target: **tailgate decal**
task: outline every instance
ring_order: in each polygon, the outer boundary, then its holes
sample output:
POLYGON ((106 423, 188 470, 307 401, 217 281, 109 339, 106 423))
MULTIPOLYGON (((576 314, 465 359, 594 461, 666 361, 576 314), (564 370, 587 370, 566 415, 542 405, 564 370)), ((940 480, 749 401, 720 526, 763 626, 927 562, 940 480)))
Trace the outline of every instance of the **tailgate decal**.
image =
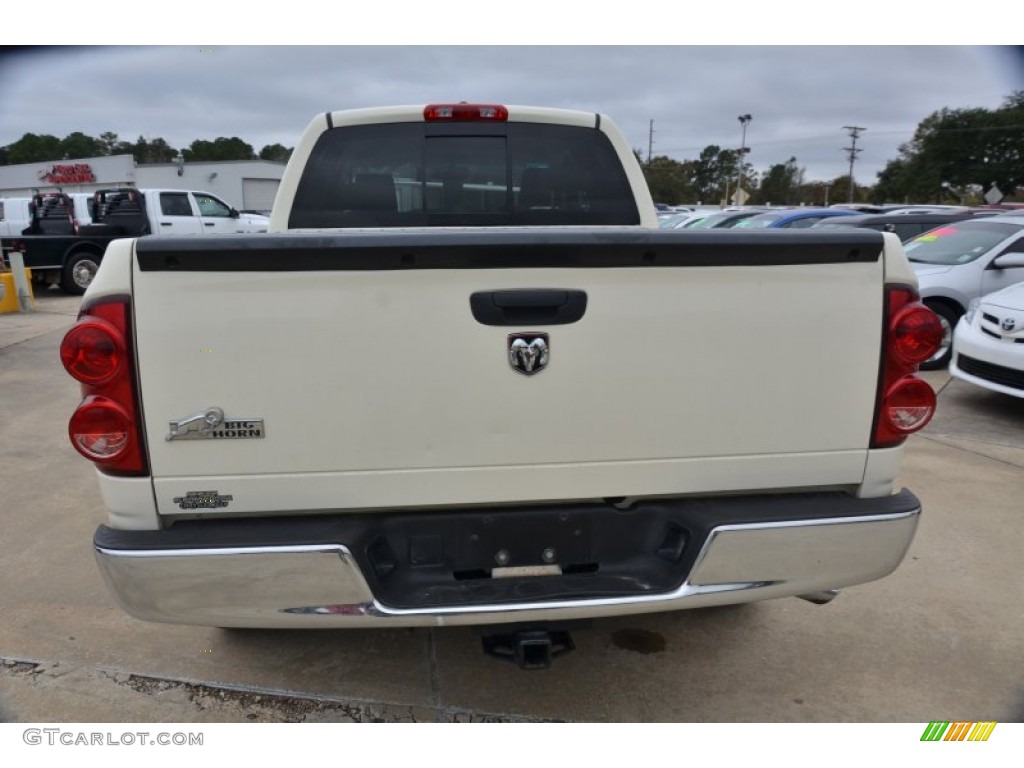
POLYGON ((166 441, 176 440, 225 439, 244 439, 263 438, 265 434, 263 418, 225 419, 223 410, 218 407, 212 407, 183 419, 170 422, 166 441))

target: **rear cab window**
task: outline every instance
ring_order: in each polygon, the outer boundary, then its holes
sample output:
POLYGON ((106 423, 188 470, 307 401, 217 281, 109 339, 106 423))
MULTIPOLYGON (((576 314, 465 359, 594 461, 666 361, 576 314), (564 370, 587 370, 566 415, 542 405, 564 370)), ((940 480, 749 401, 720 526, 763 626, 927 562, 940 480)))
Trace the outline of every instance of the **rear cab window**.
POLYGON ((641 222, 629 183, 614 148, 602 132, 594 128, 530 123, 461 123, 443 124, 416 122, 335 127, 320 135, 298 185, 289 220, 289 229, 314 228, 540 225, 635 225, 641 222))
POLYGON ((188 199, 187 193, 182 192, 180 193, 160 193, 160 198, 161 213, 166 216, 192 216, 193 212, 188 199))

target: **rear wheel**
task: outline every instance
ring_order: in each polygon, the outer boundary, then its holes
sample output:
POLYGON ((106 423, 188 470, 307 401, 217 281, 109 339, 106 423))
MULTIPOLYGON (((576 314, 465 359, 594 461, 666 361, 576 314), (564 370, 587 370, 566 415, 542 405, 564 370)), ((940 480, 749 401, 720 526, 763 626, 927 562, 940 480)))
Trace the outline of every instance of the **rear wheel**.
POLYGON ((933 356, 919 366, 923 370, 936 370, 948 367, 951 359, 953 336, 954 329, 962 313, 945 303, 926 300, 924 303, 937 314, 943 329, 943 337, 939 348, 933 356))
POLYGON ((68 293, 74 295, 82 295, 91 283, 95 276, 99 266, 100 256, 90 252, 80 252, 72 255, 69 259, 63 270, 61 278, 61 287, 68 293))

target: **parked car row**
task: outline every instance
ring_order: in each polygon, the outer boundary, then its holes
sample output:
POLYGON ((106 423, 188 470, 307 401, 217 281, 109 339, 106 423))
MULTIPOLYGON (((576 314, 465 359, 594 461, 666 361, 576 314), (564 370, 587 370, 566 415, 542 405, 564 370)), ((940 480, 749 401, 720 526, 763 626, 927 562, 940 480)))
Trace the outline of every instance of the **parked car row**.
POLYGON ((678 211, 659 214, 659 226, 663 228, 676 229, 779 228, 805 228, 824 218, 853 216, 856 212, 845 210, 803 207, 799 208, 761 207, 751 206, 720 209, 700 209, 692 211, 678 211))
POLYGON ((857 215, 852 211, 842 209, 820 208, 797 208, 772 211, 757 214, 737 224, 737 228, 785 228, 789 229, 810 228, 828 220, 849 218, 857 215))
POLYGON ((894 233, 905 243, 919 235, 944 224, 976 218, 993 216, 1002 212, 992 210, 981 212, 948 211, 944 212, 895 212, 880 214, 860 214, 838 218, 832 218, 815 223, 815 228, 852 227, 864 227, 894 233))
POLYGON ((944 331, 943 343, 936 354, 921 367, 934 369, 948 367, 952 355, 953 331, 973 300, 1024 281, 1024 213, 1010 213, 996 216, 952 222, 924 233, 903 245, 918 278, 920 295, 925 304, 939 315, 944 331))
POLYGON ((856 207, 832 206, 827 208, 811 207, 752 207, 724 209, 672 210, 659 212, 659 225, 663 228, 694 228, 698 229, 721 228, 779 228, 866 227, 896 233, 903 242, 945 223, 1006 213, 1007 211, 994 208, 970 208, 963 206, 860 206, 856 207), (864 207, 870 208, 871 212, 865 212, 864 207))

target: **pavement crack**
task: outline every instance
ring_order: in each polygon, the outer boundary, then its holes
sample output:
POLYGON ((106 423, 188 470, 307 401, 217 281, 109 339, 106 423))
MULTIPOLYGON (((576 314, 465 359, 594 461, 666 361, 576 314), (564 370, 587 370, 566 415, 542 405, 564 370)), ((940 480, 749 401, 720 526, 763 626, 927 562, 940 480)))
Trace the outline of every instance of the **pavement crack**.
MULTIPOLYGON (((1021 464, 1001 458, 993 456, 978 449, 969 448, 936 435, 921 434, 919 435, 922 439, 948 447, 963 452, 981 457, 998 463, 1006 466, 1018 469, 1024 469, 1024 464, 1021 464)), ((986 446, 989 445, 1003 447, 1014 447, 996 443, 981 442, 980 445, 986 446)))
MULTIPOLYGON (((327 695, 303 694, 252 688, 242 688, 140 675, 114 669, 83 667, 64 668, 59 662, 25 660, 0 657, 0 674, 34 687, 60 667, 60 675, 74 673, 97 682, 112 683, 114 687, 170 707, 184 708, 194 714, 190 717, 186 712, 183 721, 200 722, 210 721, 284 723, 313 722, 323 723, 472 722, 562 722, 552 719, 440 706, 440 696, 435 694, 435 706, 415 704, 353 700, 327 695)), ((436 670, 436 655, 432 648, 431 654, 436 670)))
POLYGON ((941 395, 950 385, 954 379, 951 377, 949 377, 936 392, 937 397, 941 395))
POLYGON ((129 675, 118 683, 142 695, 158 696, 173 693, 183 694, 191 705, 199 712, 228 709, 240 709, 246 720, 258 722, 384 722, 398 719, 380 711, 380 705, 365 703, 336 701, 315 697, 306 697, 235 689, 203 684, 167 680, 136 675, 129 675))
POLYGON ((39 662, 34 662, 15 659, 2 658, 0 661, 0 671, 7 674, 18 675, 29 675, 45 671, 39 662))

